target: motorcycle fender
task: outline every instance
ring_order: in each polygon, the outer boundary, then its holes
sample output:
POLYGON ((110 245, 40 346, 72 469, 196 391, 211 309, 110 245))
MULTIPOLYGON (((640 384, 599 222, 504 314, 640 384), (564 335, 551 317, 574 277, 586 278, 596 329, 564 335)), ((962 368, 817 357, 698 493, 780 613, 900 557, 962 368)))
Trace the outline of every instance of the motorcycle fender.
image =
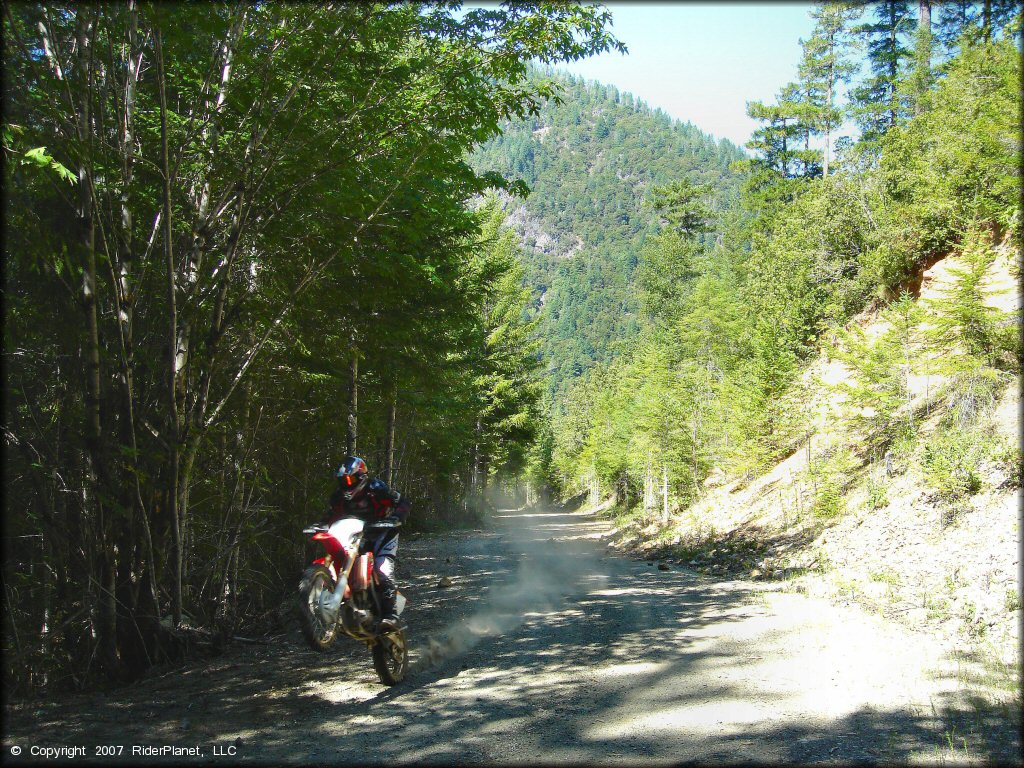
POLYGON ((397 614, 401 615, 407 602, 405 597, 400 593, 402 592, 396 590, 397 594, 396 598, 395 609, 397 614))
POLYGON ((338 573, 336 565, 332 557, 329 562, 327 557, 321 557, 313 561, 313 564, 320 565, 327 567, 336 583, 338 577, 338 573))
POLYGON ((359 556, 352 570, 351 587, 353 591, 361 591, 366 589, 369 584, 369 578, 372 568, 371 555, 368 553, 359 556))

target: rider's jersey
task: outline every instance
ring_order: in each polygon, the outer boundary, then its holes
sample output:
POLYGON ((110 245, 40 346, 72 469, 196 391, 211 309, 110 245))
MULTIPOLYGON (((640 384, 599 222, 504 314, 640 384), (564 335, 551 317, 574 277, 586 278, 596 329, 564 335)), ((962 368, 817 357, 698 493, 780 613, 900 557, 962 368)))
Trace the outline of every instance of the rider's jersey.
POLYGON ((404 520, 409 512, 409 503, 396 491, 392 489, 382 480, 375 478, 368 483, 364 492, 355 499, 345 499, 342 489, 336 488, 329 499, 331 511, 330 523, 344 516, 355 516, 367 522, 392 515, 404 520))

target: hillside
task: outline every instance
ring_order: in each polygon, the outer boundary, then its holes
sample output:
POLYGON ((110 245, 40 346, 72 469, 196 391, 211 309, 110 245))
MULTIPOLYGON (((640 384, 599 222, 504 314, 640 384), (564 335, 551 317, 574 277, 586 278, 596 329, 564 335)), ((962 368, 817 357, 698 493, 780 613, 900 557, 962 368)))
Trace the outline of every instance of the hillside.
POLYGON ((691 124, 678 122, 615 88, 548 71, 559 85, 562 102, 547 101, 536 116, 503 124, 503 133, 478 148, 469 160, 476 171, 494 171, 527 184, 532 192, 524 199, 504 199, 509 214, 508 223, 518 234, 524 247, 527 283, 534 292, 534 307, 540 311, 539 336, 551 390, 559 391, 596 362, 607 362, 618 348, 635 340, 640 326, 634 276, 643 243, 657 231, 657 214, 645 204, 652 186, 684 178, 696 184, 710 183, 715 191, 710 206, 718 210, 734 203, 739 193, 739 177, 729 166, 746 155, 728 141, 717 142, 691 124))
MULTIPOLYGON (((727 478, 720 469, 711 470, 702 499, 663 522, 660 516, 621 518, 617 543, 649 557, 663 557, 709 574, 745 576, 842 603, 855 602, 915 629, 938 635, 965 659, 982 658, 998 693, 1016 685, 1013 672, 1019 663, 1020 597, 1019 461, 1020 403, 1018 376, 1007 376, 988 389, 976 385, 969 418, 964 414, 965 388, 951 377, 933 373, 910 378, 911 402, 904 408, 921 418, 915 438, 880 450, 855 426, 858 409, 843 389, 854 377, 848 364, 822 353, 808 365, 794 389, 803 389, 811 405, 811 435, 788 456, 756 477, 727 478), (951 488, 943 471, 971 480, 962 494, 951 488), (821 488, 833 488, 836 504, 823 506, 821 488)), ((986 275, 987 305, 1007 313, 1020 310, 1019 254, 1004 242, 986 275)), ((947 294, 966 265, 962 255, 954 252, 923 271, 917 305, 924 310, 947 294)), ((875 344, 890 326, 877 307, 860 313, 848 325, 861 327, 875 344)))

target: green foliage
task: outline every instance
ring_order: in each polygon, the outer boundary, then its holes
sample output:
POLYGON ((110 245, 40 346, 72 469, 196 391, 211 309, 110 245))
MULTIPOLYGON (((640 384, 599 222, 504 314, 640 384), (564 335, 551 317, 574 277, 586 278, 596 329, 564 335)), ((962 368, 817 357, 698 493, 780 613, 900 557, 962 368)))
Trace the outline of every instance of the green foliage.
POLYGON ((984 443, 985 458, 995 464, 1006 476, 1005 486, 1012 488, 1020 488, 1024 482, 1024 452, 1021 448, 1019 440, 1015 439, 989 440, 984 443))
POLYGON ((1011 378, 1004 372, 980 367, 953 375, 945 389, 946 411, 937 428, 923 445, 920 461, 926 480, 949 510, 948 520, 952 520, 964 506, 968 498, 982 489, 984 471, 994 465, 1007 474, 1010 484, 1020 484, 1020 448, 1000 438, 989 417, 996 403, 996 398, 1011 378))
POLYGON ((955 428, 938 429, 925 444, 922 451, 921 462, 926 481, 937 493, 940 500, 947 503, 955 503, 978 492, 983 487, 978 465, 981 458, 981 450, 970 432, 955 428))
POLYGON ((845 510, 844 492, 851 482, 851 473, 859 466, 859 462, 848 448, 832 448, 812 456, 805 471, 807 482, 811 489, 811 513, 818 520, 829 520, 838 516, 845 510))
POLYGON ((1022 605, 1021 597, 1016 588, 1008 587, 1004 595, 1004 610, 1008 613, 1012 613, 1021 609, 1022 605))
POLYGON ((869 477, 866 484, 866 499, 865 504, 869 510, 876 510, 886 507, 889 503, 888 493, 885 485, 877 481, 873 478, 869 477))
POLYGON ((859 324, 837 330, 835 342, 828 346, 830 354, 847 365, 852 373, 852 381, 842 381, 836 387, 845 393, 851 406, 856 409, 851 416, 853 424, 890 440, 902 422, 912 431, 915 427, 909 379, 920 365, 919 352, 922 345, 921 325, 923 310, 905 291, 878 319, 888 326, 877 339, 869 339, 859 324))
POLYGON ((468 160, 474 169, 494 171, 525 182, 532 192, 524 201, 508 201, 510 223, 525 245, 526 284, 532 289, 549 391, 560 401, 573 380, 598 363, 607 362, 634 343, 642 326, 635 287, 639 261, 648 241, 659 231, 659 212, 648 205, 655 188, 684 183, 694 190, 692 202, 699 206, 698 220, 722 213, 738 195, 738 179, 729 166, 744 155, 727 141, 717 142, 691 125, 673 120, 609 86, 603 86, 549 70, 537 70, 533 78, 550 82, 558 91, 562 101, 545 103, 536 116, 503 124, 503 134, 481 145, 468 160))
POLYGON ((945 423, 964 429, 974 424, 994 407, 998 394, 1009 381, 1011 377, 1004 372, 994 369, 977 366, 954 373, 944 388, 944 398, 946 402, 945 423))
POLYGON ((804 112, 806 121, 813 131, 823 135, 826 143, 823 170, 823 175, 828 176, 829 155, 831 151, 830 134, 842 124, 842 113, 837 106, 839 84, 848 82, 859 67, 850 58, 846 51, 850 23, 862 13, 852 2, 823 2, 809 12, 816 24, 810 38, 802 42, 803 56, 799 66, 799 75, 803 90, 807 95, 804 112))
POLYGON ((480 391, 477 442, 474 451, 485 472, 516 474, 525 466, 527 449, 536 435, 536 408, 540 392, 538 343, 530 338, 537 322, 524 319, 530 299, 530 289, 522 287, 523 269, 520 263, 517 238, 505 225, 505 217, 493 196, 485 202, 478 214, 483 221, 477 258, 472 264, 474 285, 468 289, 483 299, 481 336, 477 351, 481 360, 472 367, 478 372, 474 382, 480 391))
MULTIPOLYGON (((474 171, 464 160, 474 146, 496 136, 503 121, 537 115, 555 88, 530 73, 531 62, 557 63, 623 47, 607 30, 610 14, 600 7, 544 2, 464 12, 453 5, 143 4, 11 5, 4 12, 5 369, 15 383, 5 401, 5 427, 16 452, 4 488, 19 512, 8 519, 13 536, 43 534, 48 548, 33 555, 33 572, 62 564, 80 606, 19 597, 13 612, 31 637, 44 625, 64 628, 62 670, 100 669, 117 678, 169 658, 159 619, 188 614, 216 629, 270 610, 304 558, 302 526, 321 515, 345 442, 412 500, 416 522, 454 524, 480 511, 467 501, 490 473, 521 468, 534 431, 537 364, 514 237, 503 233, 495 205, 476 215, 469 204, 489 188, 522 191, 516 181, 474 171)), ((5 670, 18 686, 38 682, 38 670, 9 665, 5 670)), ((21 557, 5 561, 5 583, 30 565, 21 557)))
POLYGON ((767 234, 755 236, 752 254, 747 265, 750 275, 746 291, 757 315, 773 325, 784 347, 797 356, 806 357, 820 333, 828 327, 844 321, 862 306, 870 290, 859 259, 871 246, 869 216, 860 204, 856 187, 841 176, 813 181, 800 196, 776 214, 767 234))
POLYGON ((986 300, 993 294, 986 284, 989 271, 996 254, 989 244, 987 235, 973 228, 964 237, 962 256, 967 265, 966 269, 953 269, 954 283, 942 296, 928 303, 935 316, 929 334, 930 343, 936 348, 946 350, 958 348, 967 354, 950 357, 946 355, 940 356, 937 361, 940 370, 951 372, 999 364, 1012 368, 1017 362, 1018 327, 1013 318, 989 304, 986 300))
POLYGON ((913 239, 908 245, 921 254, 938 253, 959 241, 961 233, 968 232, 975 222, 993 222, 1020 242, 1019 156, 1021 152, 1019 98, 1021 84, 1020 57, 1013 40, 1005 39, 993 43, 965 46, 963 52, 948 63, 932 97, 932 109, 888 131, 880 164, 888 195, 900 206, 901 217, 909 222, 913 239))
POLYGON ((685 179, 674 181, 664 186, 654 186, 651 191, 653 200, 652 205, 664 218, 669 228, 686 238, 693 238, 711 230, 712 210, 704 200, 712 195, 711 184, 695 185, 685 179))
POLYGON ((901 0, 883 0, 872 7, 872 19, 856 26, 852 30, 866 50, 870 74, 856 87, 852 89, 850 112, 862 130, 861 141, 875 148, 879 139, 902 118, 907 116, 909 110, 900 95, 899 84, 912 53, 907 43, 915 28, 915 23, 908 3, 901 0))
MULTIPOLYGON (((711 182, 687 173, 654 182, 648 196, 660 218, 650 221, 626 283, 599 263, 574 256, 563 268, 570 279, 548 295, 545 308, 563 327, 540 326, 546 339, 579 334, 586 356, 547 341, 548 375, 561 382, 587 369, 599 348, 601 364, 569 390, 554 389, 551 452, 564 488, 638 489, 649 481, 652 466, 668 469, 674 499, 683 504, 697 497, 712 466, 747 476, 796 449, 811 431, 810 389, 799 381, 802 363, 824 346, 854 373, 842 387, 854 409, 853 422, 886 445, 893 472, 904 471, 915 449, 919 423, 910 382, 914 375, 1018 367, 1020 354, 1018 318, 993 312, 985 281, 994 243, 1005 233, 1018 236, 1019 64, 1010 17, 989 7, 990 34, 984 35, 970 8, 959 22, 944 8, 939 30, 946 57, 937 68, 929 64, 938 49, 922 37, 911 67, 912 36, 925 32, 908 3, 888 2, 865 8, 843 3, 824 3, 814 11, 816 26, 794 81, 780 89, 775 104, 748 103, 748 113, 760 123, 747 147, 754 154, 731 165, 744 176, 740 200, 724 206, 700 186, 711 182), (639 297, 636 343, 618 347, 593 344, 591 330, 574 308, 594 299, 582 286, 613 284, 616 291, 631 283, 639 297), (947 296, 921 307, 907 291, 928 258, 959 249, 970 265, 947 296), (836 95, 847 82, 861 135, 829 154, 841 119, 836 95), (869 340, 859 327, 841 328, 871 300, 886 302, 881 336, 869 340), (825 153, 811 145, 825 139, 825 153), (960 24, 955 44, 948 34, 960 24)), ((840 512, 847 457, 812 466, 816 514, 827 518, 840 512)), ((626 142, 604 110, 592 116, 596 136, 626 142)), ((551 123, 535 123, 543 147, 556 136, 551 123)), ((885 506, 885 489, 871 487, 869 505, 885 506)), ((569 109, 572 125, 586 126, 588 112, 569 109)), ((564 142, 570 153, 583 151, 585 140, 564 142)), ((564 198, 561 209, 571 211, 583 202, 564 198)), ((630 156, 610 147, 606 154, 624 162, 630 156)), ((635 303, 615 304, 632 317, 635 303)), ((636 161, 615 167, 624 176, 636 161)), ((608 210, 597 210, 597 219, 608 222, 608 210)))

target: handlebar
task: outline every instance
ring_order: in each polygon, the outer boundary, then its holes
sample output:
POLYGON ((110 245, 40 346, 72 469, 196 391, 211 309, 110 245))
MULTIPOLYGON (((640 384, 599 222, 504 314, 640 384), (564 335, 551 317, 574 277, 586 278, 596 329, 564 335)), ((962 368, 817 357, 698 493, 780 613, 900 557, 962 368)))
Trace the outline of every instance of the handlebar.
MULTIPOLYGON (((378 520, 366 522, 363 531, 366 533, 374 531, 383 531, 396 529, 402 527, 403 521, 396 517, 391 516, 378 520)), ((324 523, 315 523, 304 528, 302 532, 307 535, 312 535, 322 532, 327 532, 330 528, 324 523)))
POLYGON ((364 530, 385 530, 396 529, 402 526, 402 521, 396 518, 386 518, 367 523, 364 530))

